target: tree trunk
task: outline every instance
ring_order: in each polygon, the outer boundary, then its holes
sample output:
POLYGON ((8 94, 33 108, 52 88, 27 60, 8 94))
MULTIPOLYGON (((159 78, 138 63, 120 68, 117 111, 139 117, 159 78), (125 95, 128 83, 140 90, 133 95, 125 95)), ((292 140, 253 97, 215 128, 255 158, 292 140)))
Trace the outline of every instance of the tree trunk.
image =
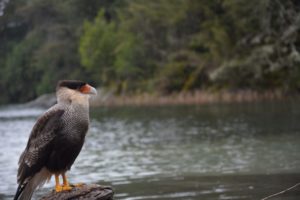
POLYGON ((76 199, 87 200, 113 200, 113 195, 114 193, 111 187, 107 186, 102 186, 94 184, 88 185, 84 185, 76 187, 75 186, 72 190, 68 191, 57 192, 53 191, 40 199, 43 200, 68 200, 72 199, 72 200, 76 199))

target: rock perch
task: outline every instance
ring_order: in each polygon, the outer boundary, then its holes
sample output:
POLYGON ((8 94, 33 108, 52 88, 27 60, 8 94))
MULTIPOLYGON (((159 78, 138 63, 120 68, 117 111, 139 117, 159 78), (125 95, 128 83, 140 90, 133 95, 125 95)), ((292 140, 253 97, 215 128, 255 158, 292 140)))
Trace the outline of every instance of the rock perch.
POLYGON ((40 199, 41 200, 74 200, 78 199, 83 200, 113 200, 113 197, 114 193, 111 187, 107 186, 102 186, 94 184, 88 185, 83 184, 82 186, 71 188, 73 189, 69 191, 55 192, 54 190, 45 196, 40 199))

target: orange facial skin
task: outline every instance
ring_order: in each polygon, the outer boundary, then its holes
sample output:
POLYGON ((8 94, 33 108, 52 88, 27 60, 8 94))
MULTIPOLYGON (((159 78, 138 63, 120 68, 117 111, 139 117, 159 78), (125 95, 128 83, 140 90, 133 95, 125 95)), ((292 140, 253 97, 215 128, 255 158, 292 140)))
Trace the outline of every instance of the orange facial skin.
POLYGON ((86 94, 90 93, 91 89, 91 86, 87 84, 85 85, 80 88, 80 92, 86 94))

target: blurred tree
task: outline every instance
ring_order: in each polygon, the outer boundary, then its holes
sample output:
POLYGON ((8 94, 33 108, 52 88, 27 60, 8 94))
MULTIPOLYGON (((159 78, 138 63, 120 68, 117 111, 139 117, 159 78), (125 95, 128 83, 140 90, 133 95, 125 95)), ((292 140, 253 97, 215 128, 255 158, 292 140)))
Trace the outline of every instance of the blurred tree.
POLYGON ((0 102, 28 100, 46 92, 53 91, 53 87, 58 79, 66 78, 83 79, 114 89, 119 93, 148 91, 149 92, 168 93, 201 89, 209 89, 236 88, 261 90, 278 88, 288 91, 299 91, 300 87, 300 33, 300 3, 296 0, 279 1, 267 0, 255 0, 251 1, 239 0, 158 0, 152 1, 130 0, 105 0, 101 1, 69 0, 62 1, 54 0, 10 0, 5 9, 4 15, 0 16, 0 88, 4 92, 0 102), (28 93, 21 91, 29 81, 34 89, 28 93), (6 87, 13 80, 15 84, 6 87))
POLYGON ((281 88, 285 90, 299 90, 299 70, 300 62, 299 51, 300 9, 299 2, 295 1, 284 1, 258 0, 251 3, 237 3, 233 0, 227 0, 225 5, 230 14, 235 20, 235 29, 240 32, 237 38, 238 39, 235 45, 235 55, 223 61, 219 68, 214 71, 211 75, 211 79, 217 84, 238 88, 243 87, 248 87, 256 89, 260 89, 281 88))
POLYGON ((80 42, 80 46, 79 50, 81 55, 81 61, 84 66, 93 74, 93 78, 99 83, 107 83, 110 77, 114 78, 115 74, 111 67, 115 59, 114 54, 114 49, 116 45, 116 27, 114 22, 108 23, 104 17, 104 12, 102 9, 98 14, 93 24, 87 21, 84 24, 84 32, 80 42))
MULTIPOLYGON (((53 91, 57 80, 66 78, 73 79, 84 79, 88 81, 87 71, 81 68, 78 51, 78 43, 82 25, 85 18, 92 17, 92 13, 84 13, 85 5, 84 1, 76 0, 78 4, 74 4, 73 0, 60 1, 56 0, 30 0, 26 1, 20 0, 11 0, 5 9, 4 15, 0 17, 0 44, 0 52, 3 52, 0 57, 0 68, 2 72, 0 89, 4 92, 1 101, 8 101, 17 102, 29 100, 43 93, 53 91), (76 12, 80 10, 82 5, 82 15, 76 12), (28 89, 25 85, 30 86, 28 89), (13 80, 15 84, 11 84, 13 80)), ((94 2, 95 6, 93 9, 99 10, 102 5, 94 2)))
POLYGON ((16 102, 20 100, 24 101, 34 97, 35 95, 34 90, 26 90, 23 84, 27 83, 26 84, 26 88, 35 88, 36 81, 38 77, 38 71, 36 70, 30 65, 31 61, 32 55, 36 49, 40 38, 32 35, 27 38, 27 39, 22 41, 22 42, 15 46, 13 50, 8 56, 5 69, 3 74, 6 74, 2 78, 2 80, 5 85, 5 89, 4 91, 8 93, 10 98, 7 100, 11 101, 16 102), (19 95, 15 95, 16 92, 19 95), (35 79, 31 78, 35 77, 35 79))

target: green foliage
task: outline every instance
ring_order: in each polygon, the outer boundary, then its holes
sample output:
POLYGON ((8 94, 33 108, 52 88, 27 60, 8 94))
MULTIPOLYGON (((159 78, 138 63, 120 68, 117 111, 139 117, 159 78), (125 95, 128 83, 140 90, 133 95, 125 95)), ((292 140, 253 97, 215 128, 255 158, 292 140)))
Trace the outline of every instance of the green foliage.
MULTIPOLYGON (((1 97, 0 102, 23 102, 34 98, 41 94, 54 91, 57 81, 61 79, 84 79, 88 81, 87 77, 87 72, 81 67, 78 52, 78 42, 83 23, 85 16, 76 14, 79 9, 73 0, 60 1, 54 0, 31 0, 27 1, 19 0, 11 0, 6 8, 3 16, 0 16, 0 57, 1 83, 0 88, 3 92, 1 97)), ((94 7, 98 10, 100 8, 94 7)))
POLYGON ((111 88, 120 93, 145 91, 159 93, 167 93, 214 88, 237 88, 262 90, 269 89, 280 89, 290 91, 299 91, 300 87, 300 1, 290 0, 284 1, 262 0, 247 1, 243 0, 157 0, 153 1, 131 0, 118 1, 114 0, 97 1, 71 0, 60 1, 56 0, 10 0, 0 21, 0 90, 3 91, 0 102, 17 102, 29 100, 43 93, 53 91, 57 80, 66 78, 83 79, 105 87, 111 88))
POLYGON ((106 86, 115 88, 120 91, 135 89, 139 88, 141 85, 137 85, 136 83, 146 77, 149 66, 147 66, 145 53, 145 49, 142 43, 142 40, 130 30, 130 26, 127 21, 121 24, 118 21, 122 19, 126 17, 124 13, 120 13, 120 19, 117 21, 109 21, 105 18, 105 14, 104 10, 101 10, 93 22, 85 22, 84 27, 84 31, 80 41, 80 45, 79 49, 82 64, 87 70, 93 74, 94 79, 98 83, 106 85, 106 86), (133 82, 134 79, 137 82, 133 82))
POLYGON ((17 93, 21 101, 28 100, 36 95, 34 90, 24 90, 24 85, 15 83, 26 83, 26 88, 35 88, 36 81, 39 71, 29 64, 34 61, 32 60, 32 56, 36 50, 38 45, 41 38, 37 35, 29 35, 26 39, 14 47, 12 51, 7 57, 6 63, 3 75, 1 78, 4 85, 6 85, 5 90, 9 95, 10 98, 8 100, 14 102, 18 100, 15 94, 17 93), (30 79, 35 76, 35 79, 30 79))
POLYGON ((93 24, 86 21, 84 24, 84 31, 83 36, 80 41, 80 46, 79 50, 81 57, 81 61, 84 66, 93 74, 93 79, 97 81, 97 83, 108 83, 110 77, 115 77, 115 72, 110 68, 113 64, 115 59, 115 55, 114 50, 117 44, 116 31, 116 26, 114 22, 108 23, 104 17, 104 12, 102 9, 98 14, 93 24))
MULTIPOLYGON (((217 84, 238 88, 243 87, 258 89, 266 89, 279 88, 294 91, 299 90, 299 69, 300 65, 299 48, 300 12, 299 14, 300 4, 293 1, 283 1, 285 2, 264 0, 262 1, 254 1, 257 7, 254 13, 256 15, 251 15, 246 18, 248 21, 242 18, 236 22, 237 29, 248 30, 248 33, 241 34, 239 41, 235 46, 236 50, 233 51, 237 54, 226 61, 211 74, 211 79, 217 84), (275 13, 282 13, 280 16, 275 13), (248 28, 244 27, 248 25, 248 28)), ((236 16, 239 14, 235 4, 230 14, 236 16)), ((246 13, 250 13, 250 8, 255 6, 250 3, 248 10, 244 8, 246 13)))

